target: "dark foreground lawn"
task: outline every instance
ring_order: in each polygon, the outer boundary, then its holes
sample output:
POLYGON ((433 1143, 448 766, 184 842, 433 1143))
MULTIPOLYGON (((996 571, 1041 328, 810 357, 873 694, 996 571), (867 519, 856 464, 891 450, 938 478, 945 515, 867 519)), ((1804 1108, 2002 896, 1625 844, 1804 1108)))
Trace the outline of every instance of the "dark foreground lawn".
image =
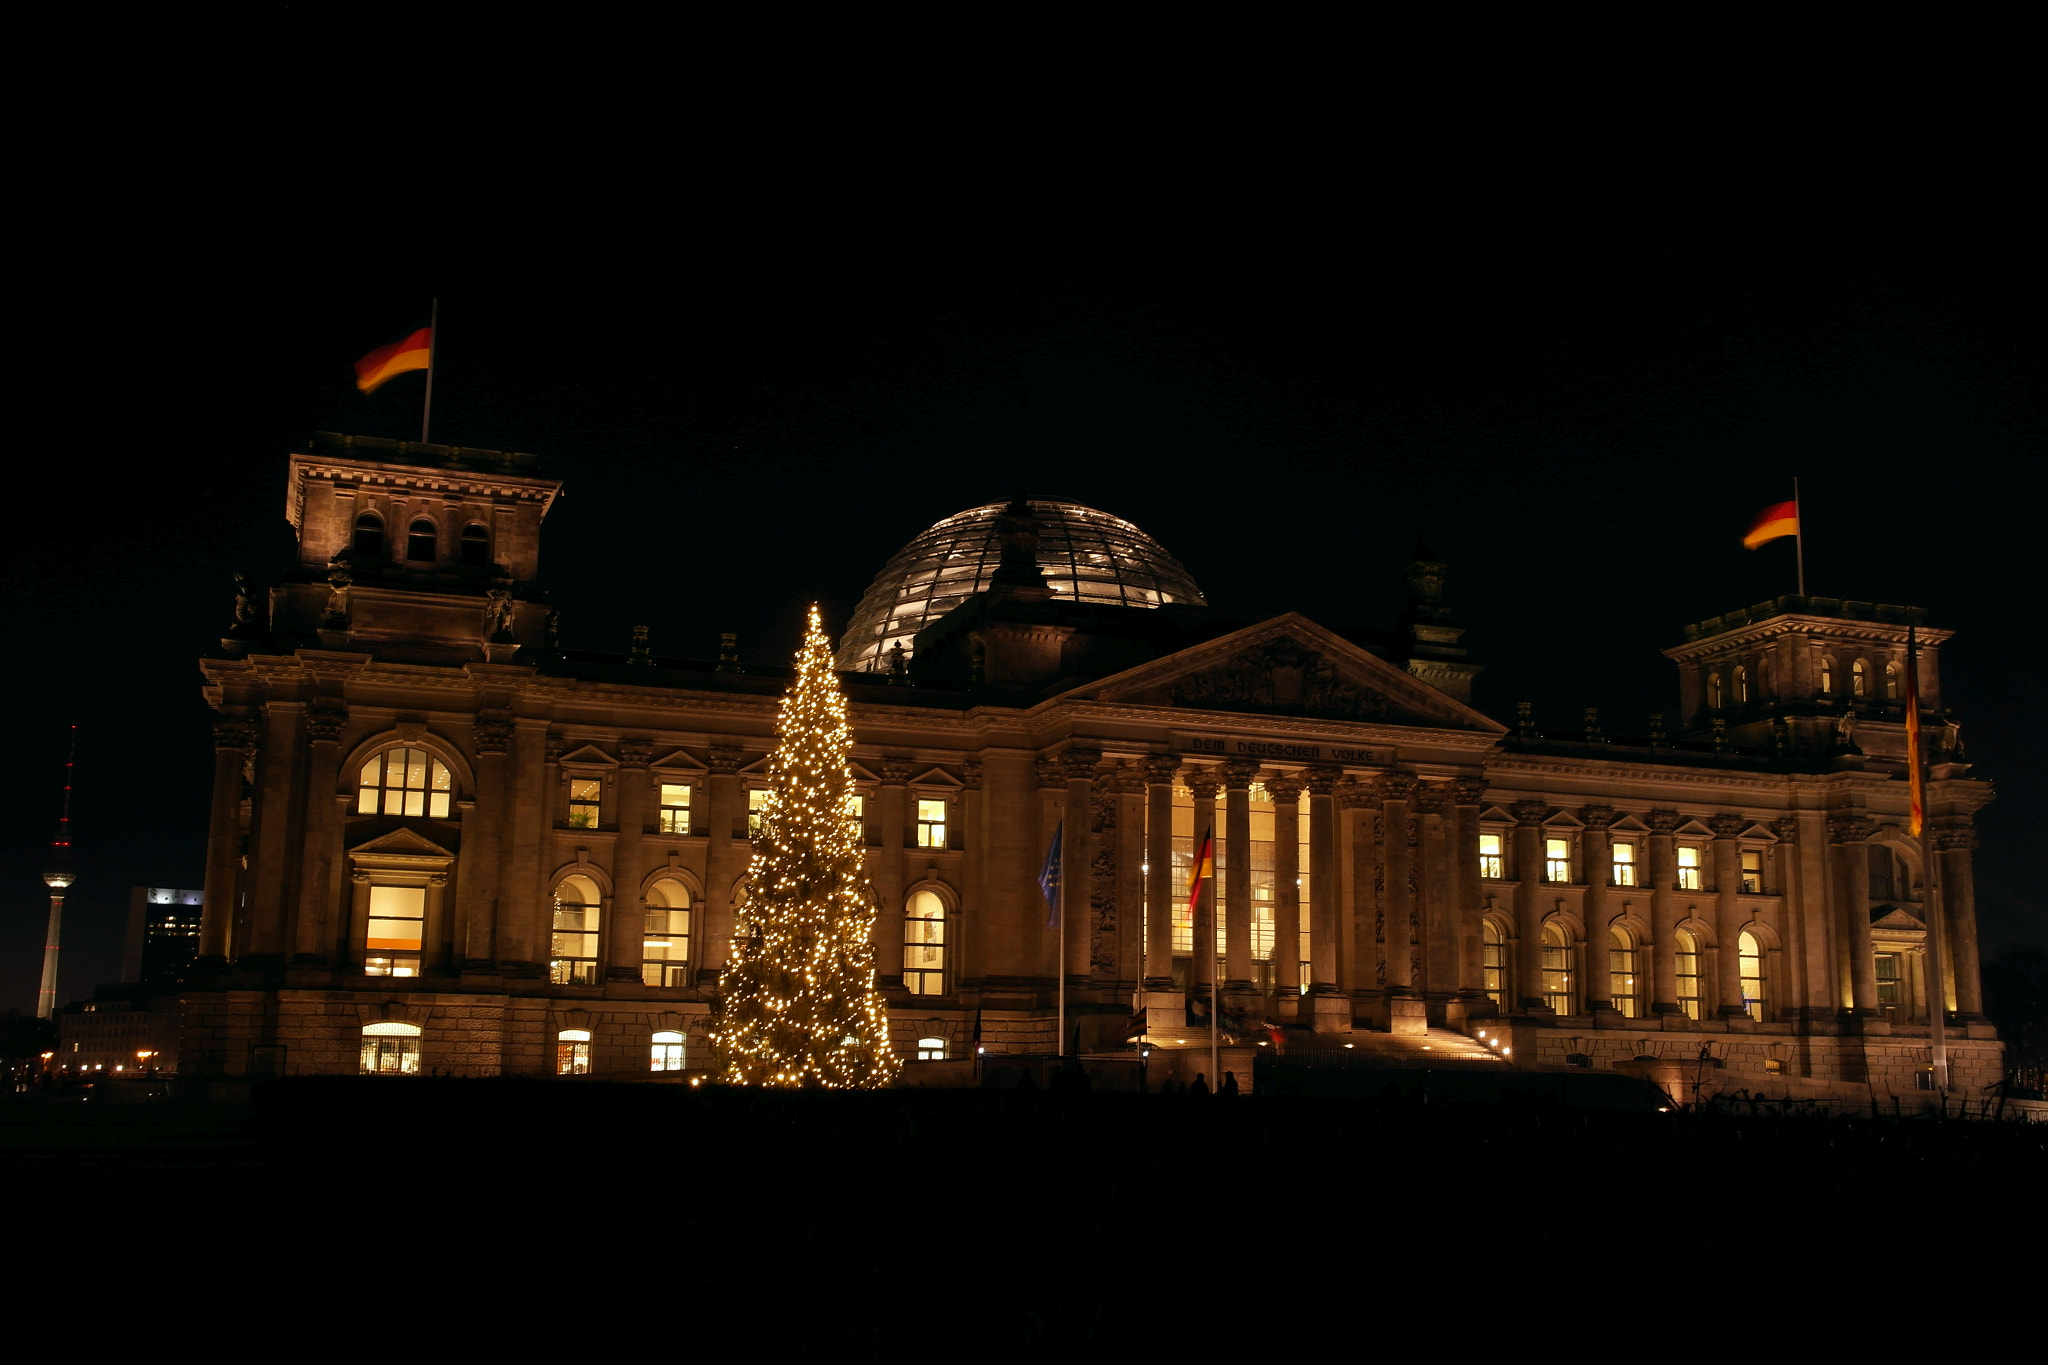
POLYGON ((0 1172, 17 1237, 72 1267, 150 1265, 167 1303, 224 1302, 249 1326, 383 1300, 426 1341, 666 1343, 664 1353, 756 1329, 770 1355, 830 1346, 854 1359, 1114 1351, 1147 1343, 1316 1342, 1482 1331, 1489 1316, 1610 1285, 1625 1316, 1688 1294, 1724 1297, 1734 1272, 1761 1294, 1758 1323, 1797 1332, 1800 1294, 1868 1294, 1876 1272, 1910 1288, 1921 1267, 1973 1281, 2034 1241, 2048 1165, 2048 1126, 1886 1118, 1617 1112, 1542 1101, 1480 1105, 1276 1096, 1238 1098, 913 1090, 865 1094, 787 1094, 605 1083, 309 1078, 267 1083, 244 1106, 182 1102, 122 1106, 0 1099, 0 1172))

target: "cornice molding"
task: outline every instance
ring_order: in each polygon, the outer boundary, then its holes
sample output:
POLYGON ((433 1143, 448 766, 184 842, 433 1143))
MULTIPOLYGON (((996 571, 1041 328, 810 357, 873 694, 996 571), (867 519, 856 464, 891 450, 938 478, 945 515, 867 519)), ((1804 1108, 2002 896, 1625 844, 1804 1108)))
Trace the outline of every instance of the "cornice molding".
MULTIPOLYGON (((1665 649, 1662 654, 1682 664, 1765 641, 1822 635, 1838 640, 1904 647, 1908 641, 1906 625, 1791 614, 1774 617, 1719 634, 1665 649)), ((1953 637, 1954 631, 1917 625, 1916 636, 1924 646, 1935 647, 1953 637)))

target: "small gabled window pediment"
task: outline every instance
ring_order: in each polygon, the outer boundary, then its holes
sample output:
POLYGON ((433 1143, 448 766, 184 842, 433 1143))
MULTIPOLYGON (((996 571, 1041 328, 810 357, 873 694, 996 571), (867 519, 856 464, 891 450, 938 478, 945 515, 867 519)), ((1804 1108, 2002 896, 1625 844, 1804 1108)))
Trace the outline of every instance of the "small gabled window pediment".
POLYGON ((679 749, 651 764, 652 768, 658 771, 673 773, 703 774, 709 771, 708 767, 685 751, 679 749))
POLYGON ((558 761, 565 765, 599 766, 609 768, 618 766, 617 760, 592 744, 585 744, 570 752, 563 754, 558 761))
POLYGON ((912 779, 910 785, 929 788, 934 787, 961 788, 965 785, 958 779, 947 773, 942 769, 935 767, 912 779))

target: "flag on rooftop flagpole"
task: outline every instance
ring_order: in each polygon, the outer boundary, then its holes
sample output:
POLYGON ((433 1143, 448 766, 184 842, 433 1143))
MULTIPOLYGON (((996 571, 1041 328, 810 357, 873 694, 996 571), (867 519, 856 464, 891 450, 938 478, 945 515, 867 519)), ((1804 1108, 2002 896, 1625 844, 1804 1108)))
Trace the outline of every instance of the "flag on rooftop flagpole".
POLYGON ((1787 536, 1798 536, 1800 532, 1797 501, 1787 501, 1768 506, 1759 513, 1743 538, 1744 547, 1753 550, 1770 541, 1787 536))
POLYGON ((1914 625, 1909 624, 1906 678, 1905 723, 1909 770, 1909 835, 1918 839, 1924 826, 1925 806, 1923 743, 1919 701, 1917 643, 1914 625))
POLYGON ((1057 928, 1060 922, 1060 909, 1062 868, 1063 818, 1053 833, 1039 879, 1039 884, 1048 908, 1047 928, 1057 928))
POLYGON ((385 383, 400 374, 429 368, 432 357, 433 328, 427 327, 418 329, 402 340, 372 351, 355 363, 358 390, 366 395, 373 393, 385 383))

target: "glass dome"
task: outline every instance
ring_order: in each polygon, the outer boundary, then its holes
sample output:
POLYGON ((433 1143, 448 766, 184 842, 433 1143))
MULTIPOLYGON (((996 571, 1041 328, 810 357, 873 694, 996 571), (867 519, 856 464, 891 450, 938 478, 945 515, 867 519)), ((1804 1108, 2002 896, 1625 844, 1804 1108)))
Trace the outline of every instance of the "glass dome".
MULTIPOLYGON (((837 651, 838 668, 851 671, 878 671, 891 647, 899 640, 909 652, 914 635, 987 585, 1002 556, 997 525, 1008 499, 957 512, 918 536, 890 560, 862 597, 837 651)), ((1036 558, 1055 594, 1084 602, 1141 607, 1178 603, 1204 604, 1205 599, 1187 571, 1145 532, 1121 518, 1069 501, 1028 498, 1041 532, 1036 558)))

